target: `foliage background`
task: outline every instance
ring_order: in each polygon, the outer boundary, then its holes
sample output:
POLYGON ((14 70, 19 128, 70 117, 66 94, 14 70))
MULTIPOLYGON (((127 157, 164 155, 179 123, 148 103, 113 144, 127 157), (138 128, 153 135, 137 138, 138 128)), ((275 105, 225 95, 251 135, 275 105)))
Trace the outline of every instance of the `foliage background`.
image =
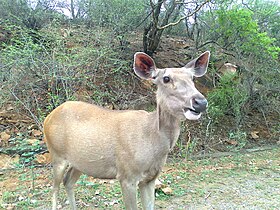
MULTIPOLYGON (((0 105, 5 112, 18 113, 17 118, 28 117, 37 129, 42 129, 42 121, 49 112, 66 100, 81 100, 115 109, 139 108, 151 111, 155 108, 154 87, 136 78, 132 71, 133 54, 137 51, 146 51, 154 57, 159 67, 181 66, 205 50, 211 50, 212 54, 208 73, 205 79, 196 81, 197 85, 208 98, 210 106, 207 113, 203 119, 184 128, 175 153, 179 155, 185 155, 191 152, 240 149, 257 144, 275 144, 279 139, 279 51, 280 7, 278 2, 265 0, 261 1, 251 0, 239 2, 228 1, 199 1, 195 3, 184 1, 153 1, 143 0, 139 1, 127 0, 73 0, 68 2, 44 0, 37 1, 21 0, 12 1, 2 0, 0 6, 0 105), (238 71, 234 74, 220 74, 220 65, 228 62, 238 65, 238 71), (258 135, 252 137, 252 132, 258 135)), ((1 132, 14 137, 21 133, 28 137, 29 133, 25 126, 19 126, 10 123, 2 116, 1 132)), ((1 137, 1 145, 9 145, 10 138, 5 144, 1 137)))

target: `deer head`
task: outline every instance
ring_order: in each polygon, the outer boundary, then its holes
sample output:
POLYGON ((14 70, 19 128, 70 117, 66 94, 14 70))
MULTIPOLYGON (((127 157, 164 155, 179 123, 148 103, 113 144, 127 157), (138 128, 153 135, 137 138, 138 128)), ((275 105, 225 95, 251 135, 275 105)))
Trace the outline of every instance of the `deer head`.
POLYGON ((200 118, 202 112, 206 110, 208 104, 205 98, 196 88, 193 81, 194 77, 199 77, 203 76, 206 72, 209 61, 210 52, 206 51, 197 58, 191 61, 183 67, 179 68, 167 68, 161 69, 157 68, 154 61, 151 57, 144 53, 140 52, 136 53, 134 59, 134 71, 140 78, 152 80, 158 87, 157 94, 157 102, 161 109, 165 110, 175 117, 181 120, 187 119, 190 120, 196 120, 200 118))

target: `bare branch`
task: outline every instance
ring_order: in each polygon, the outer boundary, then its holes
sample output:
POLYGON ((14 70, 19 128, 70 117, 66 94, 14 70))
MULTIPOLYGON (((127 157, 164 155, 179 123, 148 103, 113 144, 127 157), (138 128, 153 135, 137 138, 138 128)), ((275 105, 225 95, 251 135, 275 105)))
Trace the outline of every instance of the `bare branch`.
POLYGON ((157 29, 159 30, 163 30, 169 27, 174 26, 178 24, 183 20, 189 17, 190 17, 200 10, 206 3, 210 2, 210 0, 207 0, 204 2, 191 13, 187 15, 180 18, 175 22, 170 23, 164 26, 159 27, 158 25, 157 29))
POLYGON ((17 97, 17 96, 10 88, 10 92, 14 97, 15 99, 19 101, 19 102, 29 113, 37 125, 42 132, 43 129, 42 124, 40 120, 38 118, 25 103, 17 97))
POLYGON ((152 13, 154 11, 151 10, 147 16, 134 28, 136 29, 145 22, 152 13))
POLYGON ((158 1, 156 5, 154 4, 153 4, 152 0, 150 0, 150 4, 152 9, 153 18, 153 22, 156 26, 157 25, 159 16, 160 14, 161 7, 164 1, 165 0, 158 1))
POLYGON ((221 47, 219 43, 213 40, 208 40, 210 41, 207 41, 196 48, 198 48, 199 49, 209 44, 215 44, 220 47, 221 47))

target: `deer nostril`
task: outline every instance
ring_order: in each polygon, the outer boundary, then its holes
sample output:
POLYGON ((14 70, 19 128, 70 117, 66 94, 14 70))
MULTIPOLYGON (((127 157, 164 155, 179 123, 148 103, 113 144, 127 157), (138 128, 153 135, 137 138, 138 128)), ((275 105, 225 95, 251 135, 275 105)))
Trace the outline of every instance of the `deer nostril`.
POLYGON ((198 112, 202 112, 206 110, 208 103, 206 99, 204 98, 193 98, 193 104, 192 104, 195 111, 198 112))

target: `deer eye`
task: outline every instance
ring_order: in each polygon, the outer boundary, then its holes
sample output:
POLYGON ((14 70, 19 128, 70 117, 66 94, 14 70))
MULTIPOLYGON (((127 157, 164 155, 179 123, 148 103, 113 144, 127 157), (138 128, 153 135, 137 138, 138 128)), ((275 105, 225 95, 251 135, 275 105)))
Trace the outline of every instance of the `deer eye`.
POLYGON ((168 76, 164 76, 163 78, 163 82, 166 83, 170 82, 170 77, 168 76))

